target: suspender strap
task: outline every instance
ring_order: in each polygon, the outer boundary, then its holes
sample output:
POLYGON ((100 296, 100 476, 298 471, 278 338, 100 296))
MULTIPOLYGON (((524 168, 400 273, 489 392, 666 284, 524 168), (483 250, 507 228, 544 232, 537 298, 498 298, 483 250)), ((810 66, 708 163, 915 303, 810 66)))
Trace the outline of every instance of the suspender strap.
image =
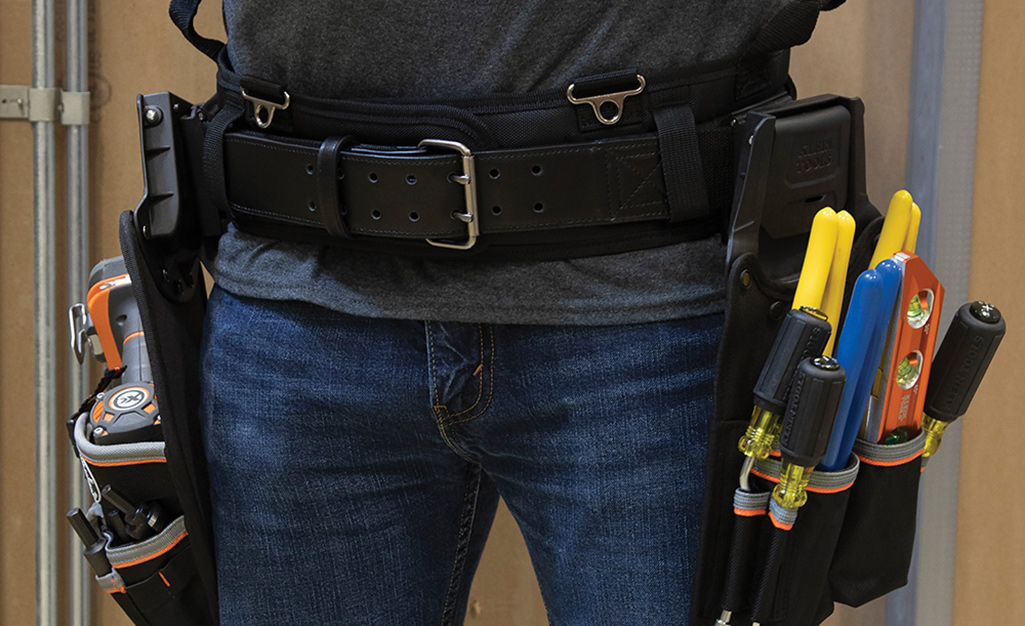
POLYGON ((243 103, 240 96, 229 96, 224 98, 222 107, 209 123, 204 137, 202 154, 203 176, 207 193, 217 211, 226 213, 229 206, 226 183, 224 158, 225 134, 229 127, 242 117, 244 113, 243 103))
POLYGON ((198 34, 194 27, 194 20, 202 0, 171 0, 169 8, 169 15, 174 23, 193 46, 210 58, 215 61, 225 44, 217 40, 207 38, 198 34))

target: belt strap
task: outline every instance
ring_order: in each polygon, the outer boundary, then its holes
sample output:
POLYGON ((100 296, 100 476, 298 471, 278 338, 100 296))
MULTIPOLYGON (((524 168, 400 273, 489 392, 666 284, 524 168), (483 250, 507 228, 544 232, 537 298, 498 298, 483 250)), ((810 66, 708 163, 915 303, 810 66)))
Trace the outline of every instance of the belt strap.
MULTIPOLYGON (((332 137, 320 143, 243 132, 226 134, 225 163, 232 212, 238 215, 325 230, 335 236, 361 235, 410 239, 466 239, 467 225, 452 215, 466 211, 465 188, 454 178, 463 172, 460 155, 431 148, 384 152, 354 148, 339 150, 345 140, 332 137)), ((545 147, 485 151, 474 154, 479 227, 481 235, 670 219, 671 212, 666 194, 657 136, 651 135, 545 147)))

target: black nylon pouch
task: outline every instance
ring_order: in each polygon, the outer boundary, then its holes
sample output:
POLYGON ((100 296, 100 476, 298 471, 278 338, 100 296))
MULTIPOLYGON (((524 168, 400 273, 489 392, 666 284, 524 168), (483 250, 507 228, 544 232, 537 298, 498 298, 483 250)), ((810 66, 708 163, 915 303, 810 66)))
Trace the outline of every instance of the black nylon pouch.
POLYGON ((720 615, 734 521, 733 497, 744 457, 737 450, 737 443, 748 425, 752 407, 753 391, 776 334, 791 304, 795 287, 767 278, 756 255, 744 254, 734 262, 727 280, 727 303, 724 331, 718 357, 714 396, 714 413, 709 435, 701 545, 699 549, 697 573, 690 609, 692 625, 711 626, 720 615))
POLYGON ((189 537, 185 529, 184 518, 179 517, 167 526, 161 533, 144 541, 108 548, 106 554, 113 567, 113 573, 97 579, 101 586, 110 594, 137 626, 181 626, 205 623, 206 605, 203 588, 196 569, 189 537))
MULTIPOLYGON (((770 505, 772 512, 766 521, 771 533, 786 535, 785 539, 770 536, 769 545, 762 562, 763 574, 776 577, 775 581, 760 580, 760 589, 752 593, 756 598, 752 618, 764 625, 775 624, 782 626, 816 626, 833 613, 833 603, 827 583, 827 576, 849 502, 852 487, 860 469, 858 458, 853 456, 846 469, 838 472, 813 472, 809 486, 807 503, 799 509, 794 521, 787 520, 774 504, 770 505), (777 562, 769 563, 774 542, 782 553, 775 556, 777 562)), ((770 491, 779 480, 780 461, 773 458, 758 463, 754 474, 760 477, 765 490, 770 491)), ((744 623, 735 619, 734 624, 744 623)))
POLYGON ((862 470, 852 491, 840 538, 829 574, 829 584, 835 600, 851 606, 858 606, 906 585, 912 556, 916 529, 917 503, 925 436, 921 434, 915 439, 900 445, 879 445, 857 440, 854 451, 862 461, 862 470))
POLYGON ((188 564, 196 573, 198 582, 189 596, 194 608, 190 621, 173 622, 184 626, 203 626, 217 624, 216 571, 213 556, 211 521, 206 463, 198 421, 199 395, 199 350, 206 303, 206 293, 201 276, 190 296, 172 300, 163 294, 155 281, 144 250, 148 243, 141 237, 132 212, 126 211, 121 214, 119 228, 122 252, 131 280, 146 337, 156 395, 159 399, 168 475, 178 498, 188 532, 190 551, 174 560, 183 568, 188 564))
MULTIPOLYGON (((689 623, 693 626, 712 626, 721 613, 735 516, 732 509, 733 496, 744 457, 737 450, 737 444, 750 420, 754 389, 775 337, 793 300, 796 284, 773 279, 766 275, 758 258, 752 254, 743 254, 734 261, 727 278, 726 313, 723 337, 717 360, 717 371, 714 394, 714 412, 710 428, 706 473, 702 538, 698 554, 698 568, 692 595, 689 623)), ((852 250, 847 283, 852 285, 860 273, 866 269, 882 224, 882 217, 860 226, 852 250)), ((828 594, 823 593, 821 601, 815 600, 815 614, 823 619, 833 610, 828 594)), ((849 287, 845 293, 845 309, 851 293, 849 287)))

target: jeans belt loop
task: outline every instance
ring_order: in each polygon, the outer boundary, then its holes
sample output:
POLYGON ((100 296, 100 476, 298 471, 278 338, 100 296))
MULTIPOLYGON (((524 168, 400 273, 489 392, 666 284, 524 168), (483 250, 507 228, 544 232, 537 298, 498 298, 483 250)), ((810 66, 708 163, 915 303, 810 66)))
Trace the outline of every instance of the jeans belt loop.
POLYGON ((318 151, 316 169, 313 173, 316 177, 316 198, 310 205, 310 210, 319 213, 320 220, 326 229, 332 236, 349 239, 351 236, 343 220, 344 210, 340 198, 339 182, 344 175, 339 168, 339 154, 342 149, 356 142, 350 135, 342 137, 330 137, 324 140, 318 151))

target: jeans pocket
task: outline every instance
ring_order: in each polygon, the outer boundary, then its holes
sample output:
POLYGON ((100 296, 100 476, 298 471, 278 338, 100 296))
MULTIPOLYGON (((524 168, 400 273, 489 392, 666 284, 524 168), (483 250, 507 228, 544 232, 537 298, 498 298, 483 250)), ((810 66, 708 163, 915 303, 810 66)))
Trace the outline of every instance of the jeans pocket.
POLYGON ((905 585, 911 561, 916 527, 917 503, 925 436, 921 435, 903 444, 885 445, 858 440, 853 451, 862 460, 862 470, 852 492, 840 539, 829 574, 829 583, 835 600, 851 606, 858 606, 905 585))

